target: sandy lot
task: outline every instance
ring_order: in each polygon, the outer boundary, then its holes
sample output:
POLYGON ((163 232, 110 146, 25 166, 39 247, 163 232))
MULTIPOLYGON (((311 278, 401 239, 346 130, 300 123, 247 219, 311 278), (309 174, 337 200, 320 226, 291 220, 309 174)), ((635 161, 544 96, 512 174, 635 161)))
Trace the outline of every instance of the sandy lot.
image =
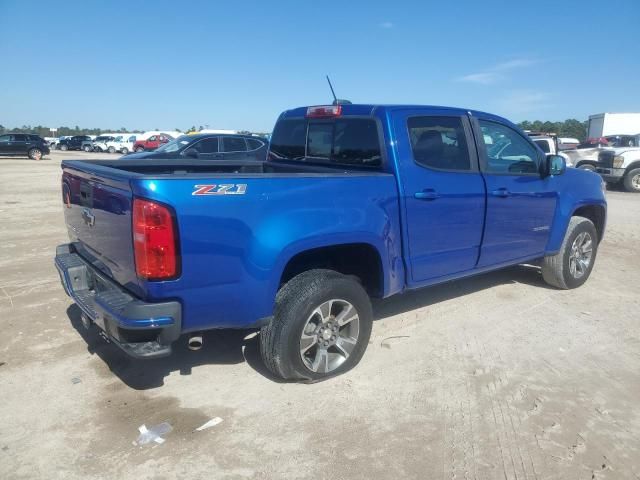
MULTIPOLYGON (((209 333, 203 350, 194 354, 181 346, 171 358, 137 363, 79 325, 79 314, 61 288, 52 261, 56 245, 66 241, 59 189, 61 153, 54 152, 46 161, 0 158, 0 406, 0 478, 7 479, 310 478, 345 479, 399 478, 434 479, 639 479, 640 469, 640 196, 616 191, 609 194, 609 225, 592 277, 584 287, 570 292, 546 288, 537 269, 519 267, 392 298, 375 305, 376 318, 371 343, 361 364, 350 373, 330 381, 312 385, 278 383, 269 377, 259 360, 255 339, 244 332, 209 333), (174 427, 162 445, 133 446, 140 424, 154 425, 165 420, 174 427), (214 416, 224 419, 219 425, 203 431, 193 431, 214 416)), ((88 156, 82 153, 65 152, 64 158, 88 156)))

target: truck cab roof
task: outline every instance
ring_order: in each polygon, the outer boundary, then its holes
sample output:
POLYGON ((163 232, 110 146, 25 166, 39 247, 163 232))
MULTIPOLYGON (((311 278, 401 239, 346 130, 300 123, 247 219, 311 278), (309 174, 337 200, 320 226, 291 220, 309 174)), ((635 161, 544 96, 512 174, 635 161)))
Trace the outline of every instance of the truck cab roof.
MULTIPOLYGON (((410 109, 421 110, 425 113, 431 112, 441 114, 446 111, 453 116, 464 115, 481 116, 488 119, 494 119, 503 123, 514 124, 505 118, 496 115, 481 111, 456 107, 450 107, 433 105, 397 104, 340 104, 341 110, 340 116, 373 116, 378 112, 392 112, 398 110, 405 110, 410 109)), ((280 119, 289 118, 305 117, 309 107, 323 106, 323 104, 310 106, 298 107, 282 112, 280 119)))

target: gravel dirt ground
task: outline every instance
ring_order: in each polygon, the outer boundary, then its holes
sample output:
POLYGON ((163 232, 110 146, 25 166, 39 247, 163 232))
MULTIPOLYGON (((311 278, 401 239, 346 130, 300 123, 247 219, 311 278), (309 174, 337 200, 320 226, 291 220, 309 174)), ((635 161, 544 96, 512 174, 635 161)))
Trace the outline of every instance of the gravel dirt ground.
POLYGON ((78 312, 61 288, 53 263, 55 246, 67 240, 60 191, 60 159, 88 157, 78 152, 53 153, 42 162, 0 157, 0 399, 0 478, 7 479, 311 478, 350 479, 396 478, 437 479, 640 479, 640 195, 609 191, 609 223, 591 279, 580 290, 560 291, 546 287, 537 268, 521 266, 375 302, 376 321, 368 350, 359 366, 344 376, 314 385, 280 383, 271 378, 260 363, 256 337, 243 332, 223 332, 207 334, 203 351, 189 352, 182 343, 171 358, 137 363, 80 325, 78 312), (166 421, 174 427, 163 444, 134 445, 140 424, 150 426, 166 421), (216 416, 223 422, 202 432, 194 429, 216 416))

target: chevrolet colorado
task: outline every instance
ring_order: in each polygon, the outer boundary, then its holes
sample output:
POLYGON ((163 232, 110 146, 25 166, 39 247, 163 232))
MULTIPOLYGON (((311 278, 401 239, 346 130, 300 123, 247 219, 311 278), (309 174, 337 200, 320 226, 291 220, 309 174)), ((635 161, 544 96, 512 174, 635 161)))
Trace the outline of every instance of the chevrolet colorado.
POLYGON ((486 113, 446 107, 339 104, 297 108, 282 113, 275 126, 266 161, 203 163, 190 159, 63 161, 62 202, 70 243, 57 247, 55 262, 64 288, 82 310, 85 326, 96 324, 106 336, 132 356, 149 358, 167 355, 180 336, 218 328, 260 328, 260 350, 266 366, 281 378, 313 381, 344 372, 357 364, 365 351, 372 328, 371 297, 383 297, 524 262, 540 262, 543 279, 556 288, 569 289, 582 285, 591 273, 606 224, 606 201, 601 178, 595 173, 566 168, 563 157, 545 155, 521 130, 505 119, 486 113))

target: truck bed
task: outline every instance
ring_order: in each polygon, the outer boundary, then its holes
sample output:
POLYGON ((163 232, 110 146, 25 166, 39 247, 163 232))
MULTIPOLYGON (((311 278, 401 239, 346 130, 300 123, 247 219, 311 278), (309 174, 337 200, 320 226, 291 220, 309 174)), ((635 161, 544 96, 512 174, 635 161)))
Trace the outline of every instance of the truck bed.
MULTIPOLYGON (((189 161, 169 159, 141 160, 136 159, 130 160, 124 159, 115 160, 97 160, 63 161, 63 165, 81 170, 90 165, 90 168, 101 167, 146 176, 150 175, 177 176, 204 174, 315 174, 329 175, 362 174, 370 175, 381 174, 378 170, 366 168, 352 168, 348 169, 314 164, 305 164, 300 162, 246 161, 205 161, 199 160, 189 161)), ((106 171, 101 168, 100 171, 106 171)))
MULTIPOLYGON (((399 209, 396 179, 392 174, 370 169, 349 169, 281 162, 212 162, 96 160, 92 161, 63 161, 63 196, 65 217, 73 250, 94 268, 123 287, 134 297, 147 302, 178 301, 182 306, 183 332, 209 328, 246 328, 257 320, 271 315, 275 296, 287 261, 300 252, 326 245, 367 243, 380 252, 386 269, 396 272, 401 265, 401 247, 399 209), (179 278, 163 281, 150 281, 137 277, 133 255, 132 206, 135 198, 158 202, 171 208, 176 220, 181 265, 179 278), (218 193, 210 188, 223 185, 232 188, 218 193)), ((379 287, 387 293, 401 289, 403 278, 399 271, 389 283, 379 287)))

